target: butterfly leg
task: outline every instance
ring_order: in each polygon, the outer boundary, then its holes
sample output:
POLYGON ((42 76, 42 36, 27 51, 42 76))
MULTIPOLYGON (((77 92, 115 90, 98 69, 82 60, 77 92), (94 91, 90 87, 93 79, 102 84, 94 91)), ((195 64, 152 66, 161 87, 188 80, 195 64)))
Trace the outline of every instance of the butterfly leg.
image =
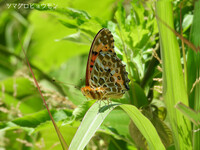
MULTIPOLYGON (((107 105, 110 105, 111 100, 110 102, 109 98, 106 98, 107 93, 105 93, 102 97, 101 101, 102 100, 104 103, 105 101, 103 100, 107 100, 108 104, 107 102, 107 105)), ((106 103, 105 102, 105 104, 106 104, 106 103)))

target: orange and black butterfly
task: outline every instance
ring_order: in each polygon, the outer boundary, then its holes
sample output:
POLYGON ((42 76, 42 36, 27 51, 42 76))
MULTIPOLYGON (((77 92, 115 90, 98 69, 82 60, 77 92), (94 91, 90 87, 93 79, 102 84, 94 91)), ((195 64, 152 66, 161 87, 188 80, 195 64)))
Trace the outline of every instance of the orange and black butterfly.
POLYGON ((114 50, 114 40, 113 36, 109 30, 105 28, 103 28, 98 32, 93 41, 91 46, 87 63, 86 74, 86 86, 81 88, 82 93, 88 98, 91 99, 96 99, 100 100, 112 98, 118 98, 122 97, 125 92, 125 91, 129 90, 129 83, 128 74, 126 71, 125 65, 122 62, 117 56, 114 50))

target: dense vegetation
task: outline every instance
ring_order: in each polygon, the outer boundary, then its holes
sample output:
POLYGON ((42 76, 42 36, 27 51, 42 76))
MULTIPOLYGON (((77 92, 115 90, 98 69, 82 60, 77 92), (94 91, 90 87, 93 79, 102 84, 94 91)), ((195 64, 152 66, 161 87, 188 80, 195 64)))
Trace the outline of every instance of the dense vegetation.
POLYGON ((78 1, 63 0, 43 1, 19 1, 0 1, 0 130, 0 149, 13 150, 62 149, 61 145, 51 120, 30 72, 20 43, 22 43, 31 66, 53 117, 67 145, 72 149, 83 149, 86 145, 86 149, 119 149, 123 150, 142 149, 193 149, 200 149, 199 115, 200 107, 200 72, 200 56, 198 47, 200 43, 199 17, 200 1, 195 2, 191 1, 184 2, 163 0, 155 1, 128 0, 122 1, 107 0, 97 1, 92 0, 78 1), (103 28, 108 28, 114 36, 116 54, 123 61, 129 74, 130 84, 130 90, 120 99, 113 99, 109 101, 103 101, 87 100, 80 91, 80 87, 84 86, 86 65, 89 51, 92 41, 98 31, 103 28), (182 42, 187 42, 185 38, 192 42, 184 46, 182 42), (176 35, 175 30, 180 33, 176 35))

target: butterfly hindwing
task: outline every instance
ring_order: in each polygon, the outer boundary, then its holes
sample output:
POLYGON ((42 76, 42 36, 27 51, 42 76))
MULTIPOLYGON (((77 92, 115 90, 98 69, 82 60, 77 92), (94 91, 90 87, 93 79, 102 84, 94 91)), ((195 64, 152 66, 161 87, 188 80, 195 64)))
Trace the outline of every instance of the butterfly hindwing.
POLYGON ((111 95, 123 95, 129 88, 128 82, 129 84, 128 74, 126 71, 125 66, 122 62, 117 56, 116 54, 108 51, 109 52, 100 52, 98 57, 96 59, 93 69, 91 73, 90 85, 95 88, 101 87, 105 89, 106 93, 106 96, 111 95))

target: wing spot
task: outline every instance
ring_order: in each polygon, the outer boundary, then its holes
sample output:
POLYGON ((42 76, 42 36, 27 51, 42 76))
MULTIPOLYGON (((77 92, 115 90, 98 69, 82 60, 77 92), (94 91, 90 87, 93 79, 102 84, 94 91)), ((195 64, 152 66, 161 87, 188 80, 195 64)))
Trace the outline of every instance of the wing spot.
POLYGON ((102 78, 99 79, 99 84, 102 85, 105 83, 104 79, 102 78))
POLYGON ((119 76, 117 76, 118 80, 121 80, 121 77, 119 76))
POLYGON ((117 61, 115 57, 112 57, 112 62, 115 63, 117 61))
POLYGON ((104 56, 100 55, 97 57, 101 60, 103 60, 104 56))
POLYGON ((100 71, 103 72, 103 70, 104 69, 100 68, 100 71))
POLYGON ((118 92, 120 93, 121 92, 121 88, 118 88, 118 92))
POLYGON ((106 70, 105 76, 109 76, 109 74, 111 70, 112 69, 107 69, 109 70, 106 70))
POLYGON ((121 87, 119 83, 116 82, 115 85, 117 87, 121 87))
POLYGON ((94 73, 97 77, 98 75, 98 73, 96 69, 94 69, 94 73))
POLYGON ((93 80, 96 84, 97 82, 98 81, 96 77, 94 75, 93 80))
POLYGON ((110 77, 110 81, 113 82, 115 81, 113 77, 110 77))
POLYGON ((107 86, 108 85, 104 84, 103 87, 106 88, 107 86))
POLYGON ((107 91, 111 92, 111 88, 107 88, 107 91))
POLYGON ((102 62, 103 65, 106 65, 106 61, 104 59, 102 62))
MULTIPOLYGON (((103 43, 105 46, 108 42, 107 41, 103 41, 103 43)), ((107 48, 106 46, 105 48, 107 48)))
POLYGON ((112 88, 112 91, 115 92, 117 91, 116 88, 112 88))
POLYGON ((98 53, 99 52, 93 51, 92 50, 92 54, 97 55, 98 53))
POLYGON ((102 37, 100 37, 100 41, 103 41, 105 39, 102 37))
POLYGON ((97 62, 95 65, 95 68, 98 72, 99 70, 99 66, 97 62))
POLYGON ((106 60, 107 59, 110 59, 110 56, 109 55, 105 55, 106 60))
POLYGON ((113 87, 114 85, 114 83, 108 83, 109 88, 110 87, 113 87))

